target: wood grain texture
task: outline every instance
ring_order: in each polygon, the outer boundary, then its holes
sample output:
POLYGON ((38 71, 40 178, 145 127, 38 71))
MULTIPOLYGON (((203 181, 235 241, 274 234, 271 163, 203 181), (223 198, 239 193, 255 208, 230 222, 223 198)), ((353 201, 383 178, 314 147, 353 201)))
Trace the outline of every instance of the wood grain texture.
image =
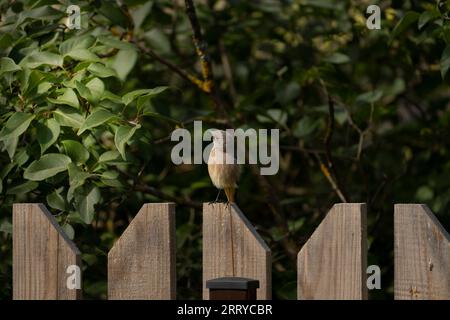
POLYGON ((262 300, 267 299, 271 299, 271 254, 270 250, 263 240, 257 233, 254 228, 236 205, 232 204, 227 206, 221 203, 213 204, 204 203, 203 208, 203 299, 209 299, 209 291, 206 287, 206 281, 212 279, 223 277, 242 277, 254 279, 260 281, 260 287, 257 291, 257 299, 262 300))
POLYGON ((402 300, 410 299, 421 300, 446 300, 450 299, 450 235, 442 226, 434 215, 426 205, 416 204, 397 204, 395 206, 394 223, 395 237, 395 246, 394 250, 395 254, 395 299, 402 300))
POLYGON ((367 257, 367 245, 366 204, 336 204, 330 211, 311 237, 299 252, 297 261, 298 273, 298 299, 314 300, 319 299, 356 300, 367 299, 366 273, 367 257))
POLYGON ((155 203, 144 205, 118 240, 108 254, 108 298, 124 300, 167 300, 176 298, 175 231, 175 203, 155 203))
POLYGON ((66 274, 67 267, 71 265, 77 265, 81 268, 81 254, 74 244, 66 235, 55 219, 43 204, 13 204, 13 300, 71 300, 81 298, 81 290, 67 288, 67 278, 71 275, 66 274))

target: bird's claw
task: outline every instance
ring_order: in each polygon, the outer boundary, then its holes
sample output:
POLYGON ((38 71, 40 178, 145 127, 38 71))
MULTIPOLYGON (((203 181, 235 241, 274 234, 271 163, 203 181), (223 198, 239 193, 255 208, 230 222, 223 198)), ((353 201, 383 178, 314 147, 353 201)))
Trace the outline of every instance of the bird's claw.
POLYGON ((213 201, 208 202, 208 205, 212 205, 220 203, 225 203, 219 200, 215 200, 213 201))

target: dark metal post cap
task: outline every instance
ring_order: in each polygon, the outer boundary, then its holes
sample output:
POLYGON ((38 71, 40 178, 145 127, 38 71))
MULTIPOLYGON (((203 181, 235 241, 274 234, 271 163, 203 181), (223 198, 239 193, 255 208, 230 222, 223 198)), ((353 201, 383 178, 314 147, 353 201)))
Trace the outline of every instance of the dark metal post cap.
POLYGON ((259 288, 259 280, 249 279, 250 278, 232 277, 223 277, 221 278, 212 279, 206 281, 206 288, 210 289, 227 290, 244 290, 255 289, 259 288))

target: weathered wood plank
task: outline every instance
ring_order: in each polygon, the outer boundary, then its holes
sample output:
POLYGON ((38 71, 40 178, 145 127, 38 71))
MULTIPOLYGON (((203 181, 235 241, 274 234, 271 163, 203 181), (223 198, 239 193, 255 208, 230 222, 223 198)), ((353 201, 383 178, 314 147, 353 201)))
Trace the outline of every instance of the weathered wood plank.
POLYGON ((336 204, 330 211, 314 233, 300 251, 298 255, 298 299, 327 299, 352 300, 367 299, 366 273, 367 257, 367 245, 366 204, 336 204))
POLYGON ((446 300, 450 299, 450 235, 442 226, 434 215, 426 205, 418 204, 395 204, 394 224, 395 237, 395 299, 402 300, 410 299, 425 300, 446 300))
POLYGON ((81 290, 67 288, 67 281, 68 275, 65 270, 71 265, 77 265, 81 268, 81 254, 74 244, 66 235, 55 219, 43 204, 13 204, 13 300, 68 300, 81 298, 81 290))
POLYGON ((144 205, 118 240, 108 254, 108 299, 137 300, 175 299, 176 295, 175 234, 175 205, 171 203, 156 203, 144 205))
POLYGON ((209 291, 206 287, 206 281, 212 279, 222 277, 242 277, 254 279, 260 281, 260 287, 257 291, 257 300, 271 299, 271 254, 270 250, 263 240, 257 233, 254 228, 235 204, 227 206, 224 204, 209 204, 205 203, 203 206, 203 299, 209 299, 209 291))

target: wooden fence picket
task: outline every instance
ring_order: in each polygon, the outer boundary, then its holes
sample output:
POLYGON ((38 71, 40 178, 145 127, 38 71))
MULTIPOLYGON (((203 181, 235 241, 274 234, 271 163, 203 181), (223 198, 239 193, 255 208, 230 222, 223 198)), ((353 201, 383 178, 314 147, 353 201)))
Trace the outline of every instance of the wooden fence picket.
POLYGON ((219 203, 215 204, 209 204, 205 203, 203 206, 203 299, 209 299, 209 292, 206 288, 206 281, 212 279, 222 277, 241 277, 259 280, 260 286, 257 290, 257 299, 263 300, 267 299, 271 299, 271 251, 244 215, 235 204, 228 205, 219 203))
POLYGON ((446 300, 450 299, 450 235, 442 226, 434 215, 426 205, 416 204, 397 204, 395 207, 394 229, 395 239, 395 245, 394 249, 395 255, 395 299, 402 300, 406 299, 429 300, 446 300))
POLYGON ((366 204, 336 204, 330 211, 311 237, 299 252, 297 261, 298 273, 298 299, 335 299, 352 300, 367 299, 366 272, 367 257, 366 204))
POLYGON ((70 274, 67 274, 68 266, 75 265, 81 269, 81 256, 79 251, 72 241, 68 238, 53 216, 43 204, 13 204, 13 299, 18 300, 68 300, 79 299, 81 295, 81 289, 70 289, 67 285, 67 281, 70 274))
MULTIPOLYGON (((330 211, 300 251, 297 258, 298 281, 297 286, 298 299, 356 300, 367 299, 367 216, 365 204, 336 204, 330 211)), ((108 299, 176 299, 175 228, 175 203, 154 203, 144 205, 108 253, 108 299)), ((68 266, 75 266, 81 271, 81 253, 65 234, 54 217, 43 204, 13 204, 13 299, 57 300, 81 298, 81 289, 70 288, 68 266)), ((450 236, 426 205, 416 204, 397 204, 394 211, 395 299, 450 300, 450 236)), ((206 287, 206 281, 223 277, 238 277, 259 280, 256 299, 271 299, 271 251, 239 208, 235 205, 204 203, 203 208, 203 299, 210 299, 209 291, 206 287)))
POLYGON ((175 205, 171 203, 153 203, 144 205, 118 240, 108 254, 108 299, 140 299, 144 300, 163 299, 175 299, 176 295, 175 234, 175 205))

